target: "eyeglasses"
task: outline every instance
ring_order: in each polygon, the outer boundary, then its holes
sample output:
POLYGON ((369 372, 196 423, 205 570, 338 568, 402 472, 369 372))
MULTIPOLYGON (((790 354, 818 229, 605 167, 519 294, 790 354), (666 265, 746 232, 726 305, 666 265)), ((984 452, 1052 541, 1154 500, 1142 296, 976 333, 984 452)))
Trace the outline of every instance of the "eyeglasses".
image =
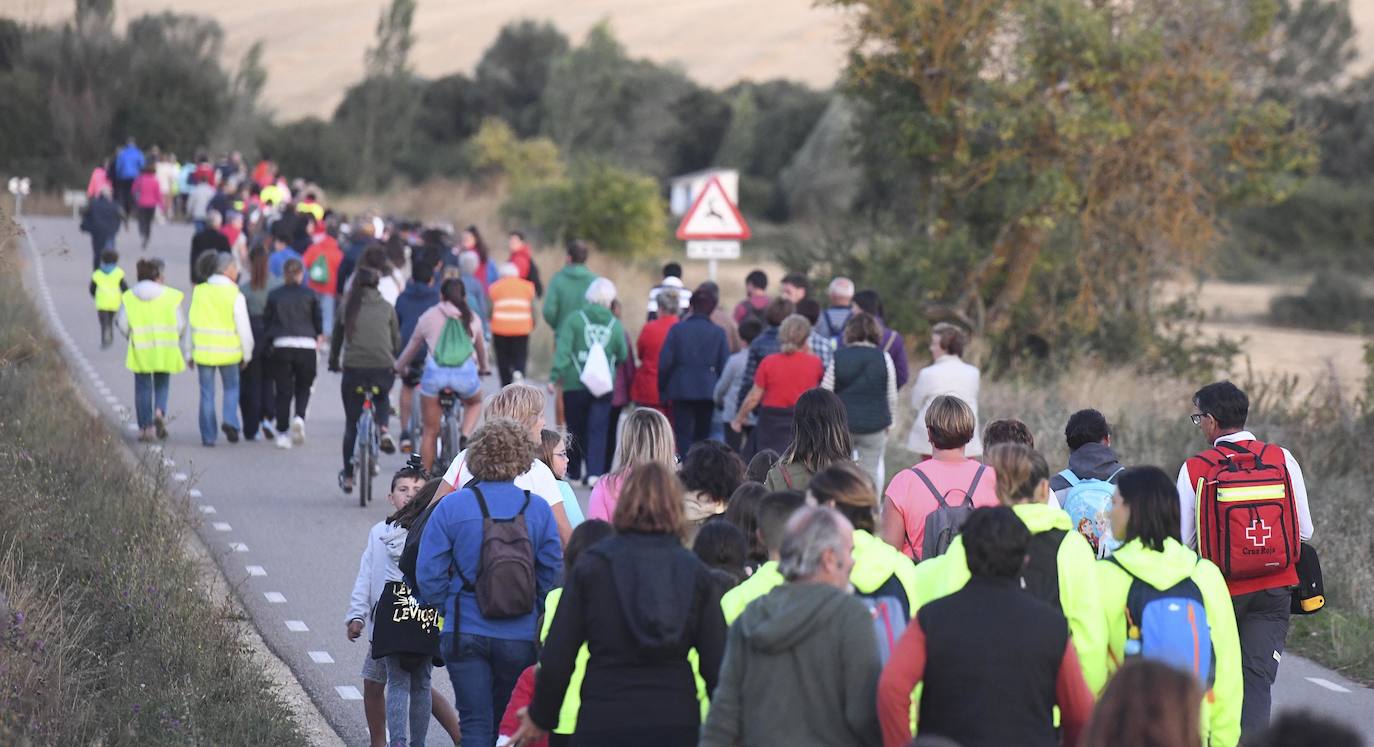
POLYGON ((565 450, 563 451, 557 451, 553 452, 553 456, 563 458, 567 458, 567 451, 565 450))
POLYGON ((1211 417, 1210 413, 1194 413, 1189 416, 1191 421, 1194 426, 1199 426, 1201 422, 1204 417, 1211 417))

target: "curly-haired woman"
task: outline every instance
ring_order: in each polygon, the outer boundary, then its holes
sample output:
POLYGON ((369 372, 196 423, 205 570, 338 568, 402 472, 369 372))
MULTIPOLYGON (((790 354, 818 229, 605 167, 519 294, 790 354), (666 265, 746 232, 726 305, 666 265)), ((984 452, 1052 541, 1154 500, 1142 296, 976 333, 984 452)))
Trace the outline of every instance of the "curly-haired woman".
POLYGON ((700 441, 691 447, 684 460, 679 476, 686 490, 684 501, 684 545, 691 547, 701 526, 711 517, 725 512, 730 498, 743 480, 745 466, 740 458, 724 444, 718 441, 700 441))

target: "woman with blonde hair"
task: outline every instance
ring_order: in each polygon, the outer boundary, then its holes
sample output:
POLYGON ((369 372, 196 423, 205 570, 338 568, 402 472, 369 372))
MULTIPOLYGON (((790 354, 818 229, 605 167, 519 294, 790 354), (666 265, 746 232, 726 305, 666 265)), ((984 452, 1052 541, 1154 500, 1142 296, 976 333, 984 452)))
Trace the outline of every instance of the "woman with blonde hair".
POLYGON ((756 370, 751 388, 741 405, 730 428, 740 434, 750 414, 759 407, 757 424, 750 435, 750 454, 769 449, 785 454, 792 442, 793 409, 802 394, 820 384, 825 370, 820 359, 807 349, 812 326, 802 315, 794 314, 784 319, 778 331, 779 351, 764 358, 756 370))
MULTIPOLYGON (((521 425, 534 448, 542 451, 543 437, 542 432, 545 425, 546 396, 543 389, 523 383, 511 383, 487 400, 483 411, 487 422, 502 418, 509 419, 521 425)), ((571 536, 572 528, 564 503, 565 498, 551 469, 541 460, 535 459, 524 473, 514 479, 516 485, 543 499, 551 508, 557 525, 560 539, 565 544, 571 536)), ((467 449, 457 455, 447 469, 438 496, 444 496, 469 483, 473 476, 467 463, 467 449)))
POLYGON ((623 422, 615 459, 616 469, 597 482, 590 495, 587 518, 610 521, 615 514, 617 503, 626 480, 635 469, 645 464, 654 463, 660 464, 672 470, 676 470, 675 444, 671 424, 661 412, 652 408, 637 408, 623 422))
POLYGON ((958 396, 942 395, 934 398, 924 416, 927 437, 935 449, 932 457, 898 473, 887 486, 883 515, 882 538, 916 561, 944 553, 953 537, 953 532, 942 532, 937 536, 926 537, 926 518, 946 509, 989 507, 997 505, 997 476, 994 470, 968 457, 964 451, 976 433, 976 419, 973 410, 958 396))

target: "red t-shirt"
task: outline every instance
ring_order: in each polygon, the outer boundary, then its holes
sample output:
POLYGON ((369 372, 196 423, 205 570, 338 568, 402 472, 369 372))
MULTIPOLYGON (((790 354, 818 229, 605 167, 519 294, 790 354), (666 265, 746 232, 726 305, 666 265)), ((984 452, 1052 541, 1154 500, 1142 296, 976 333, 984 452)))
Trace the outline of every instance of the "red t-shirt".
POLYGON ((777 353, 766 356, 757 367, 754 383, 764 390, 761 406, 774 408, 792 408, 803 393, 819 385, 824 373, 820 358, 808 352, 798 351, 791 353, 777 353))
POLYGON ((322 296, 333 297, 336 293, 336 281, 339 266, 343 258, 343 254, 337 242, 333 237, 326 235, 307 249, 302 258, 302 262, 305 270, 305 281, 307 286, 322 296), (324 257, 329 277, 323 281, 317 281, 312 277, 311 268, 320 256, 324 257))

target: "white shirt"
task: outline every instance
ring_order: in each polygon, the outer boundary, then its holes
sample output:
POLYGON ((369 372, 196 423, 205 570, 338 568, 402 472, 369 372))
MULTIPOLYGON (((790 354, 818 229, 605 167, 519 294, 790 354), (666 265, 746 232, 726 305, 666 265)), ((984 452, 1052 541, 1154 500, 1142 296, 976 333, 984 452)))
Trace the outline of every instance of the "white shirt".
POLYGON ((941 356, 930 365, 920 370, 911 391, 912 406, 918 413, 908 440, 908 449, 918 454, 933 454, 933 449, 924 424, 927 410, 935 397, 943 395, 953 395, 964 401, 973 411, 975 422, 973 438, 966 447, 965 454, 969 457, 979 457, 982 453, 981 430, 978 418, 978 398, 980 387, 980 373, 978 368, 965 362, 958 356, 946 354, 941 356))
MULTIPOLYGON (((1180 503, 1181 531, 1180 537, 1183 544, 1196 550, 1197 517, 1196 519, 1197 498, 1186 463, 1180 468, 1177 485, 1180 503)), ((1309 509, 1308 496, 1302 471, 1290 452, 1285 447, 1282 451, 1293 490, 1298 516, 1299 540, 1308 541, 1313 536, 1314 528, 1309 509)), ((1213 443, 1228 442, 1240 442, 1257 440, 1253 433, 1245 430, 1236 433, 1221 436, 1213 443)))
MULTIPOLYGON (((514 484, 518 487, 542 498, 552 507, 563 502, 562 492, 551 470, 541 460, 535 459, 527 472, 515 478, 514 484)), ((443 477, 444 481, 459 489, 473 478, 468 468, 466 462, 467 450, 463 450, 455 458, 443 477)))
MULTIPOLYGON (((245 298, 240 291, 235 300, 233 313, 236 330, 239 337, 242 353, 242 363, 246 364, 251 361, 254 347, 254 340, 245 298)), ((206 284, 217 285, 229 285, 238 290, 238 285, 222 274, 213 274, 206 280, 206 284)))

